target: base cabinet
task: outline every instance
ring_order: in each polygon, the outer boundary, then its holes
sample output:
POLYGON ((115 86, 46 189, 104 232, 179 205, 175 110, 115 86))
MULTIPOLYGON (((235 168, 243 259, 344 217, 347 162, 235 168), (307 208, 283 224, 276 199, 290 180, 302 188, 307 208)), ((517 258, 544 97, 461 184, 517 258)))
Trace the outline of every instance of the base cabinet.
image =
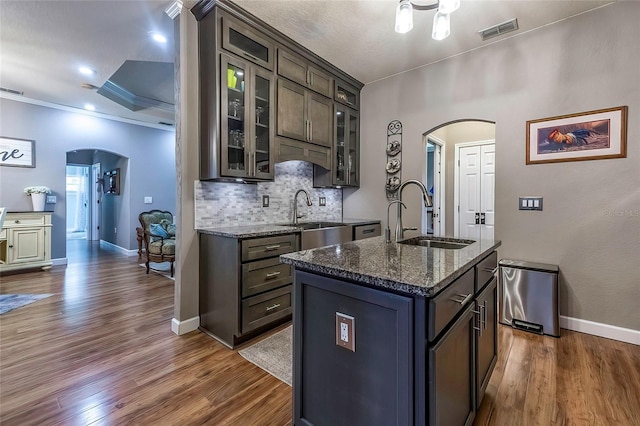
POLYGON ((11 271, 15 270, 40 268, 44 270, 50 269, 52 265, 51 256, 51 213, 45 212, 28 212, 20 213, 9 212, 6 216, 5 222, 0 234, 0 272, 11 271))
POLYGON ((476 268, 472 268, 433 297, 429 298, 367 287, 356 283, 296 270, 294 286, 294 425, 401 425, 460 426, 472 424, 495 365, 497 356, 496 278, 483 278, 475 290, 476 268), (338 344, 340 334, 338 312, 353 317, 354 352, 338 344), (333 389, 322 393, 321 389, 333 389))
POLYGON ((201 233, 200 238, 200 329, 231 348, 269 329, 290 319, 292 311, 291 289, 293 280, 292 267, 279 263, 278 256, 285 253, 296 251, 299 246, 297 234, 291 234, 260 238, 240 239, 201 233))

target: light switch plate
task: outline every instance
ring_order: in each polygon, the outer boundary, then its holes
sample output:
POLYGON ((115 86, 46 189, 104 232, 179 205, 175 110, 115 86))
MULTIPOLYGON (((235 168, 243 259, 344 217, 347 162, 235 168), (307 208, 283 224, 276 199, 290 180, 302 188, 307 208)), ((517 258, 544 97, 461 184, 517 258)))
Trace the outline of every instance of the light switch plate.
POLYGON ((355 352, 355 318, 351 316, 338 312, 336 312, 336 345, 355 352))
POLYGON ((265 207, 269 207, 269 195, 263 195, 262 198, 262 206, 265 207))
POLYGON ((326 206, 326 197, 319 197, 319 206, 326 206))
POLYGON ((57 203, 57 197, 54 195, 49 195, 47 196, 46 197, 46 203, 53 204, 57 203))
POLYGON ((151 204, 152 202, 152 197, 146 196, 144 198, 144 203, 147 204, 151 204))
POLYGON ((526 196, 524 197, 519 197, 518 206, 519 210, 528 210, 543 211, 543 197, 539 196, 526 196))

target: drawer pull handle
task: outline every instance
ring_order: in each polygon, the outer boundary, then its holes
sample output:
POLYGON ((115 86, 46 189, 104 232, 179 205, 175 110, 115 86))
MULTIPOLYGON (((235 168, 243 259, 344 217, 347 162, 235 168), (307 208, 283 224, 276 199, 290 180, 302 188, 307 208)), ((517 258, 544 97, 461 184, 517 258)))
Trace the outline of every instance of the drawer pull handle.
POLYGON ((268 312, 272 310, 276 309, 281 306, 278 302, 277 304, 275 304, 271 306, 266 308, 267 313, 268 312))
POLYGON ((275 272, 267 273, 264 278, 268 280, 276 278, 282 272, 278 271, 277 271, 275 272))
POLYGON ((482 267, 481 270, 486 272, 490 272, 493 276, 498 270, 498 268, 497 266, 494 268, 486 267, 482 267))
POLYGON ((362 233, 364 234, 373 233, 375 230, 375 228, 370 228, 372 229, 363 230, 362 233))
POLYGON ((473 297, 473 293, 469 293, 471 294, 465 295, 461 294, 455 295, 459 297, 457 300, 456 298, 452 298, 449 300, 451 300, 460 304, 460 305, 464 305, 473 297), (462 298, 463 299, 458 299, 460 298, 462 298))
POLYGON ((20 220, 15 220, 14 223, 19 224, 20 222, 20 220))
POLYGON ((270 246, 266 246, 265 248, 265 251, 273 251, 278 249, 282 246, 278 245, 274 245, 270 246))

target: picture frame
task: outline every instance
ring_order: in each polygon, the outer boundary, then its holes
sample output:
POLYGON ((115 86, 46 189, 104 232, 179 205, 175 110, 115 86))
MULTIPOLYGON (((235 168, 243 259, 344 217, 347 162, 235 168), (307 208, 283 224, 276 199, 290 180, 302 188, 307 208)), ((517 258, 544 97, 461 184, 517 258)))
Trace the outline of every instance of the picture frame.
POLYGON ((35 168, 35 140, 31 140, 6 137, 0 137, 0 166, 22 167, 29 168, 35 168))
POLYGON ((527 121, 526 126, 526 165, 535 164, 605 159, 626 158, 627 117, 628 111, 628 106, 617 107, 527 121))
POLYGON ((103 178, 104 182, 103 187, 104 194, 120 195, 120 170, 121 169, 117 168, 112 170, 106 171, 103 174, 103 178))

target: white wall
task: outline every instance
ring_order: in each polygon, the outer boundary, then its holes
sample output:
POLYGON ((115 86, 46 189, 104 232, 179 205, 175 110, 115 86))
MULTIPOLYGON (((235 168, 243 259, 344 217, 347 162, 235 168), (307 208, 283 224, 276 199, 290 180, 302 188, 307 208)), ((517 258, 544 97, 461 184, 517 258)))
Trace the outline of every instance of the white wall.
MULTIPOLYGON (((384 217, 387 205, 384 191, 386 127, 391 120, 398 119, 403 122, 403 179, 421 178, 424 160, 422 134, 443 123, 470 118, 496 122, 496 238, 503 241, 499 257, 559 264, 561 271, 561 315, 640 330, 640 256, 640 87, 639 80, 640 58, 640 2, 618 2, 611 5, 486 47, 457 57, 365 86, 361 96, 362 189, 352 192, 345 191, 344 214, 350 217, 384 217), (627 158, 550 164, 525 165, 525 133, 527 120, 620 106, 629 106, 627 158), (544 212, 517 211, 517 199, 523 195, 540 195, 544 197, 544 212)), ((406 226, 420 226, 419 195, 407 191, 406 226)))
POLYGON ((163 210, 175 211, 175 133, 173 129, 161 130, 5 99, 0 99, 0 125, 2 136, 36 140, 36 168, 0 167, 0 205, 7 207, 9 211, 20 211, 31 210, 30 200, 23 192, 23 188, 30 185, 47 185, 57 197, 57 204, 47 204, 46 209, 53 210, 52 259, 66 258, 66 218, 65 195, 66 152, 75 150, 97 149, 116 153, 129 159, 129 171, 121 170, 121 194, 118 202, 123 206, 114 220, 118 230, 117 244, 127 249, 138 249, 134 230, 139 223, 137 217, 139 212, 155 208, 163 210), (143 204, 143 196, 153 196, 153 204, 143 204))

